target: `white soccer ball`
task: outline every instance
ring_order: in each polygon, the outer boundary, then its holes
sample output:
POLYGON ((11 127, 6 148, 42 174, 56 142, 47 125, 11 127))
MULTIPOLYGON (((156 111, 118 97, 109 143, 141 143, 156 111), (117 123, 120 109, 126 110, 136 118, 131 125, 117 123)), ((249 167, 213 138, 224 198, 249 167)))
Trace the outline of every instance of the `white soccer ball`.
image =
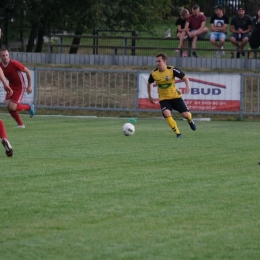
POLYGON ((135 132, 135 128, 133 124, 129 123, 125 123, 122 127, 123 134, 126 136, 132 136, 135 132))

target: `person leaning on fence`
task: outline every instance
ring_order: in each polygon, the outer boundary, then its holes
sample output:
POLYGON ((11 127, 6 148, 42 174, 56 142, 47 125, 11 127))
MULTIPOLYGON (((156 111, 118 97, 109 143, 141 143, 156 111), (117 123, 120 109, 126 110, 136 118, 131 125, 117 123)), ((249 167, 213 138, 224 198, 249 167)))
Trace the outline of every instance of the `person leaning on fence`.
POLYGON ((177 77, 184 81, 186 86, 185 93, 189 93, 190 89, 190 84, 189 80, 182 71, 172 66, 167 65, 167 55, 164 53, 158 53, 156 56, 156 60, 157 68, 152 71, 148 79, 147 88, 149 101, 154 104, 156 102, 152 95, 152 89, 154 81, 158 86, 159 100, 160 105, 163 116, 166 120, 171 129, 173 130, 177 138, 181 138, 182 136, 178 128, 176 121, 172 117, 172 111, 173 109, 177 111, 181 114, 183 118, 187 119, 191 129, 194 131, 196 130, 196 126, 192 119, 192 115, 189 111, 186 104, 182 98, 181 92, 176 88, 175 81, 175 77, 177 77))
MULTIPOLYGON (((244 6, 240 5, 238 7, 238 13, 236 16, 232 18, 230 25, 230 32, 232 33, 230 37, 230 41, 233 45, 237 47, 237 49, 236 58, 240 58, 240 51, 243 57, 244 55, 245 57, 245 52, 243 52, 244 47, 245 47, 249 40, 250 35, 248 34, 251 32, 252 28, 252 23, 251 18, 247 15, 245 14, 245 10, 244 6), (240 44, 238 43, 241 42, 240 44)), ((235 53, 231 52, 231 58, 234 58, 234 54, 235 53)))
MULTIPOLYGON (((186 29, 188 35, 191 40, 191 47, 194 49, 196 49, 196 45, 198 37, 199 38, 205 38, 207 34, 209 28, 205 27, 206 23, 206 19, 205 15, 200 13, 200 8, 198 5, 194 5, 192 8, 192 14, 187 20, 185 26, 185 31, 186 29)), ((197 57, 197 55, 196 51, 193 51, 192 54, 193 57, 197 57)))
MULTIPOLYGON (((176 36, 180 39, 178 47, 179 49, 175 50, 175 52, 179 53, 179 50, 181 47, 186 48, 187 46, 188 35, 186 30, 184 29, 185 27, 186 21, 189 17, 190 15, 188 10, 183 8, 182 8, 180 12, 180 16, 176 21, 175 25, 177 26, 176 36)), ((187 55, 186 51, 183 51, 182 55, 183 57, 187 57, 187 55)))
POLYGON ((229 18, 223 13, 223 9, 222 5, 217 5, 212 8, 215 10, 215 15, 212 16, 210 20, 210 27, 211 31, 210 36, 210 41, 213 45, 217 47, 218 49, 216 52, 216 58, 220 58, 223 55, 225 55, 225 51, 224 53, 223 48, 225 41, 227 33, 227 27, 229 23, 229 18))

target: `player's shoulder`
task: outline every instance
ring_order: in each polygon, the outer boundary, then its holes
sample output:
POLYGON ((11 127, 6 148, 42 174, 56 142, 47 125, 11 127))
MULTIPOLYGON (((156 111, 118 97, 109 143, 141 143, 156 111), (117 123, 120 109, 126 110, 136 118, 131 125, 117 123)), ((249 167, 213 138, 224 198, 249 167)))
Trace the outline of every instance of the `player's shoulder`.
POLYGON ((159 71, 158 68, 156 68, 152 70, 151 73, 151 74, 155 72, 158 72, 159 71))
POLYGON ((167 70, 173 70, 175 67, 171 65, 167 65, 167 70))

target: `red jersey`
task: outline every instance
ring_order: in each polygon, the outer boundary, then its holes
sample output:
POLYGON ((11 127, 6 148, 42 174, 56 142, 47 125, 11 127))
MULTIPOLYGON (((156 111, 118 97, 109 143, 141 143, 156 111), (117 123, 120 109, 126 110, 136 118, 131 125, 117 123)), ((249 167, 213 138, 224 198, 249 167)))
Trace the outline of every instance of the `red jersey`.
POLYGON ((22 72, 23 71, 25 67, 22 64, 15 60, 12 60, 10 59, 7 65, 4 65, 1 61, 0 66, 2 69, 6 78, 8 79, 10 88, 15 89, 26 88, 26 84, 22 72))
POLYGON ((205 22, 206 20, 206 19, 205 15, 200 14, 198 17, 193 16, 195 15, 190 15, 188 19, 187 20, 188 24, 189 22, 189 28, 192 30, 198 30, 201 26, 202 22, 205 22))

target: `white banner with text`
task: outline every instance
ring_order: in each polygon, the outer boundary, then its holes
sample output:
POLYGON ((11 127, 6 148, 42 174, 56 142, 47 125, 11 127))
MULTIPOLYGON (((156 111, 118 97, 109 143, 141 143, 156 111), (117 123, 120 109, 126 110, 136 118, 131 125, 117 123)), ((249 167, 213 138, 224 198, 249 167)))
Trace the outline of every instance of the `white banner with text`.
MULTIPOLYGON (((201 73, 187 73, 185 77, 188 77, 190 81, 190 87, 191 89, 189 94, 185 94, 185 82, 177 78, 175 80, 176 87, 180 90, 187 105, 189 110, 200 111, 230 111, 235 112, 239 111, 240 107, 240 94, 241 76, 238 74, 223 74, 201 73)), ((139 108, 144 109, 160 109, 159 101, 158 96, 158 88, 155 82, 153 85, 152 94, 153 98, 157 101, 155 104, 150 103, 148 97, 147 88, 147 84, 149 76, 149 73, 141 73, 139 76, 139 98, 138 100, 139 108)))

